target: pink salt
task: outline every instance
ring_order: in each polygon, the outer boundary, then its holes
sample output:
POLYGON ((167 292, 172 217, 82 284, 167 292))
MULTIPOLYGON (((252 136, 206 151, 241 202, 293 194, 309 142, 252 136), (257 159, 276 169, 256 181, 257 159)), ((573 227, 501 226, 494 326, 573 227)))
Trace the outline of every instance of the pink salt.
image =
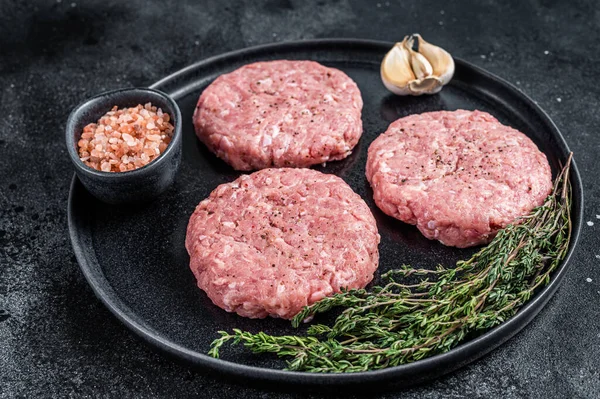
POLYGON ((78 144, 78 151, 80 159, 88 166, 98 170, 109 172, 120 172, 129 171, 146 165, 159 156, 166 150, 173 136, 174 127, 170 122, 170 115, 149 103, 135 107, 119 109, 115 106, 95 123, 88 124, 84 129, 78 144))

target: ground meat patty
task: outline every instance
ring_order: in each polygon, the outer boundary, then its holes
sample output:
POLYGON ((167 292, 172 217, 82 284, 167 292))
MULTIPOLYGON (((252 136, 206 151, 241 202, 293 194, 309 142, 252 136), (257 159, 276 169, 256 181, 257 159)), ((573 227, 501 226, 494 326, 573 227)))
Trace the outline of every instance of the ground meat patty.
POLYGON ((263 170, 250 175, 244 175, 231 183, 221 185, 199 204, 189 221, 186 239, 186 247, 190 256, 190 266, 200 287, 216 305, 226 310, 250 318, 278 317, 288 319, 297 314, 302 308, 344 288, 361 288, 371 281, 378 264, 378 250, 379 236, 374 218, 365 202, 340 178, 308 169, 281 168, 263 170))
POLYGON ((552 189, 551 170, 545 156, 527 136, 503 124, 486 112, 458 110, 453 112, 441 111, 408 116, 392 123, 387 130, 369 146, 366 175, 373 189, 375 202, 384 213, 414 225, 429 239, 436 239, 449 246, 466 247, 488 243, 498 231, 542 203, 552 189))
POLYGON ((249 64, 217 78, 200 96, 193 119, 197 135, 211 151, 238 170, 252 170, 273 167, 304 167, 347 157, 357 143, 362 133, 361 109, 363 104, 358 86, 344 72, 309 61, 291 61, 281 60, 249 64))

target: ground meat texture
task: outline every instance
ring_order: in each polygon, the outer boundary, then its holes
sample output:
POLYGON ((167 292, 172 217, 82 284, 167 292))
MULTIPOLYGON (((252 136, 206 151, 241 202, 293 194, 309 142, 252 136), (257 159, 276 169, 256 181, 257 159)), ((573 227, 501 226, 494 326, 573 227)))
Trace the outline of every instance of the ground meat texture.
POLYGON ((448 246, 467 247, 488 243, 498 231, 543 203, 552 188, 551 171, 546 157, 527 136, 503 124, 486 112, 458 110, 453 112, 443 111, 412 115, 396 121, 369 146, 366 175, 373 189, 374 201, 383 212, 407 223, 414 224, 428 239, 436 239, 448 246))
POLYGON ((193 118, 197 136, 212 152, 238 170, 246 171, 272 167, 305 167, 347 157, 357 143, 362 133, 361 113, 363 102, 357 85, 344 72, 309 61, 291 61, 281 60, 249 64, 217 78, 200 96, 193 118))
POLYGON ((190 256, 190 265, 199 286, 217 306, 245 317, 254 318, 276 317, 290 319, 304 307, 345 288, 361 288, 371 281, 379 263, 378 244, 380 239, 374 218, 366 203, 340 178, 308 169, 279 168, 263 170, 250 175, 244 175, 231 183, 221 185, 198 205, 190 219, 187 230, 186 247, 190 256))

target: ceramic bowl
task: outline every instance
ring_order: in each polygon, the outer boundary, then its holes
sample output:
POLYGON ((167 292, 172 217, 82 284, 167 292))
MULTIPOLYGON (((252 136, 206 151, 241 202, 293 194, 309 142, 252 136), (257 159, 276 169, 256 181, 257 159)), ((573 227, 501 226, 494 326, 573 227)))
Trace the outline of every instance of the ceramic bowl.
POLYGON ((77 175, 86 189, 97 198, 105 202, 113 204, 149 201, 164 192, 173 182, 180 165, 182 140, 181 113, 177 103, 166 94, 160 91, 146 88, 130 88, 105 92, 90 98, 74 108, 68 119, 66 127, 66 144, 77 175), (119 108, 130 107, 149 102, 169 114, 173 125, 175 129, 170 143, 162 154, 144 166, 131 171, 121 172, 105 172, 94 169, 84 164, 79 157, 77 144, 81 136, 83 129, 87 124, 96 122, 115 105, 119 108))

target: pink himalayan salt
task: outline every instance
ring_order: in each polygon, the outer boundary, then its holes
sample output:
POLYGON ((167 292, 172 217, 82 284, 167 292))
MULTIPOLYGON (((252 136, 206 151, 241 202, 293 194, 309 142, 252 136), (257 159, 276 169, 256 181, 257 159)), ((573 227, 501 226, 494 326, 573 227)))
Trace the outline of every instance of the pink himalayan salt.
POLYGON ((107 172, 123 172, 133 170, 146 165, 163 153, 172 139, 174 128, 170 121, 170 116, 151 104, 136 105, 136 107, 119 109, 115 106, 95 123, 88 124, 84 129, 78 144, 80 158, 86 165, 95 169, 107 172))

